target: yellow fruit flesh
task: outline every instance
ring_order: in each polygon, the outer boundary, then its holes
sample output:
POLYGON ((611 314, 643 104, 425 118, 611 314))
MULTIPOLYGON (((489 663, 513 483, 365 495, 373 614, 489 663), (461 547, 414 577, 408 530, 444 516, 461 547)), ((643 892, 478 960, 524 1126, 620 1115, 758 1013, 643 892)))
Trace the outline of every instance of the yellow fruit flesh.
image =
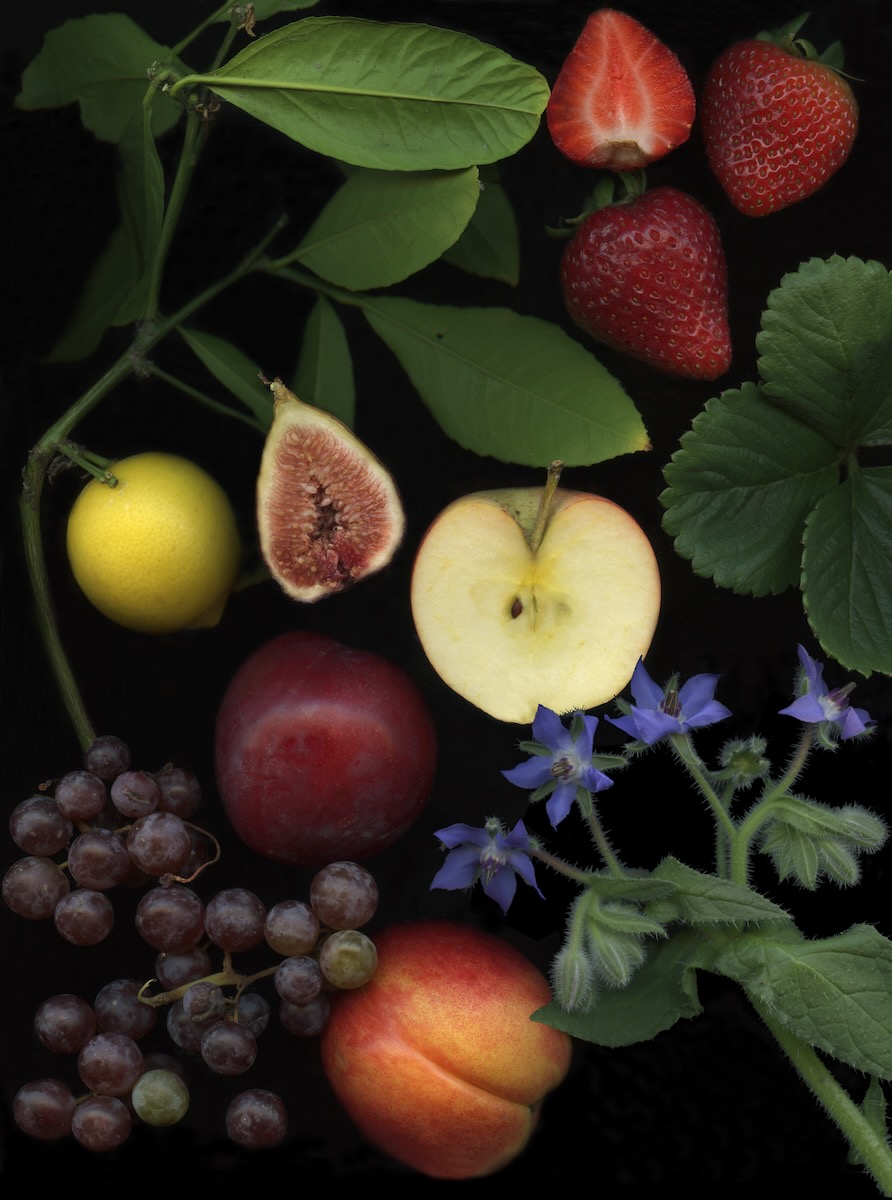
POLYGON ((420 548, 413 575, 412 604, 416 628, 431 663, 449 686, 491 715, 505 721, 531 722, 540 703, 560 713, 590 708, 611 699, 628 683, 637 661, 649 648, 659 611, 660 587, 655 557, 646 536, 629 514, 609 501, 582 493, 560 493, 538 552, 534 556, 512 514, 483 494, 463 498, 448 508, 432 526, 420 548))

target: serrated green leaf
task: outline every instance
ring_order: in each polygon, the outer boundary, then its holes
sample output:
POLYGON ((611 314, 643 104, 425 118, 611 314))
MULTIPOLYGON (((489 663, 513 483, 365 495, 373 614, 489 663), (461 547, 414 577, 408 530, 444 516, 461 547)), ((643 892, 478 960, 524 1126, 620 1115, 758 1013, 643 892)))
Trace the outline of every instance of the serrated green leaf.
POLYGON ((298 246, 281 264, 297 261, 323 279, 356 292, 386 287, 402 280, 429 265, 457 240, 473 214, 480 192, 476 167, 453 172, 395 172, 361 169, 351 175, 325 207, 298 246))
POLYGON ((811 941, 799 935, 751 934, 732 939, 717 958, 713 969, 739 982, 769 1010, 773 1018, 806 1042, 861 1071, 886 1079, 892 1079, 892 943, 871 926, 858 925, 837 936, 811 941))
POLYGON ((821 499, 807 522, 803 563, 803 595, 807 615, 821 646, 844 666, 868 675, 875 670, 892 675, 892 467, 860 469, 821 499))
MULTIPOLYGON (((170 59, 170 49, 155 42, 129 17, 122 13, 106 13, 70 20, 47 33, 41 50, 24 71, 21 91, 16 98, 17 107, 28 110, 59 107, 78 102, 84 126, 100 140, 117 143, 132 136, 132 126, 149 88, 148 70, 154 63, 170 59)), ((182 108, 162 93, 156 93, 152 105, 152 130, 156 138, 172 127, 182 114, 182 108)))
POLYGON ((471 274, 504 282, 514 286, 519 282, 520 266, 519 233, 515 214, 504 188, 499 182, 483 178, 481 191, 477 205, 467 226, 456 243, 448 248, 443 255, 444 261, 471 274))
POLYGON ((333 306, 324 298, 320 297, 311 311, 304 330, 300 356, 292 389, 299 398, 334 415, 351 429, 355 425, 355 385, 351 354, 345 330, 333 306))
POLYGON ((214 93, 314 151, 357 165, 389 170, 451 170, 496 161, 516 152, 535 134, 550 91, 542 74, 500 50, 464 34, 419 24, 380 23, 345 17, 306 17, 254 41, 215 73, 182 79, 176 88, 206 84, 214 93))
POLYGON ((649 447, 646 430, 622 386, 587 351, 555 325, 502 308, 459 308, 427 305, 409 299, 364 296, 359 303, 373 328, 396 355, 420 395, 447 434, 467 449, 505 461, 534 466, 546 466, 557 458, 569 466, 590 464, 649 447))
POLYGON ((708 402, 663 473, 668 487, 659 498, 666 510, 662 525, 675 539, 677 553, 692 560, 694 571, 738 592, 759 595, 779 592, 799 582, 802 538, 807 514, 838 479, 838 455, 830 442, 800 424, 796 419, 772 405, 755 385, 746 383, 740 391, 728 391, 708 402))
POLYGON ((789 923, 790 919, 786 911, 761 894, 742 885, 699 872, 669 855, 662 860, 651 874, 651 879, 669 882, 675 886, 669 897, 656 899, 645 907, 647 916, 662 923, 678 921, 688 925, 703 926, 726 924, 737 926, 770 923, 789 923))
POLYGON ((608 1047, 626 1046, 649 1040, 673 1025, 680 1019, 698 1016, 703 1011, 697 994, 696 967, 708 965, 711 956, 701 938, 694 931, 682 930, 663 942, 650 945, 647 959, 625 988, 601 991, 589 1011, 569 1013, 553 1002, 536 1011, 531 1019, 551 1026, 579 1039, 608 1047))
POLYGON ((835 256, 827 260, 813 259, 782 279, 780 286, 770 294, 756 341, 764 394, 841 450, 847 451, 858 445, 879 445, 892 441, 892 274, 878 262, 835 256))
POLYGON ((224 339, 204 332, 180 326, 178 330, 184 341, 216 380, 220 383, 254 415, 264 431, 271 426, 273 402, 270 390, 262 381, 260 368, 240 350, 224 339))

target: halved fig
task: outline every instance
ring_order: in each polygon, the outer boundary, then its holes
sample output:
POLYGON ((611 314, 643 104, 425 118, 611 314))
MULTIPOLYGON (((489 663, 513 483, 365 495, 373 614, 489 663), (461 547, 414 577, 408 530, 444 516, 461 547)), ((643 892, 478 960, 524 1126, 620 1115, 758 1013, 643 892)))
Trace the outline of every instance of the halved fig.
POLYGON ((257 486, 257 516, 261 552, 268 570, 288 595, 301 602, 314 602, 342 590, 389 564, 403 536, 405 519, 400 497, 391 475, 370 450, 338 419, 299 400, 278 378, 269 384, 274 397, 274 414, 263 452, 257 486))

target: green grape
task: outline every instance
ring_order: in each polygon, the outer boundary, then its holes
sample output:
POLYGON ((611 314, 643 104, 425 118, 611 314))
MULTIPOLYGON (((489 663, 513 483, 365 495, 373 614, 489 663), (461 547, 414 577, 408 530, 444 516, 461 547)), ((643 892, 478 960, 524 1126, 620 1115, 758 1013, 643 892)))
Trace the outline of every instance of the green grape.
POLYGON ((131 1101, 135 1114, 146 1124, 152 1126, 166 1126, 175 1124, 184 1117, 189 1107, 190 1095, 186 1084, 174 1071, 163 1069, 154 1069, 143 1073, 132 1088, 131 1101))
POLYGON ((371 979, 377 967, 377 952, 374 944, 368 936, 358 930, 341 930, 333 933, 325 939, 319 952, 319 965, 326 980, 336 988, 351 989, 360 987, 371 979))

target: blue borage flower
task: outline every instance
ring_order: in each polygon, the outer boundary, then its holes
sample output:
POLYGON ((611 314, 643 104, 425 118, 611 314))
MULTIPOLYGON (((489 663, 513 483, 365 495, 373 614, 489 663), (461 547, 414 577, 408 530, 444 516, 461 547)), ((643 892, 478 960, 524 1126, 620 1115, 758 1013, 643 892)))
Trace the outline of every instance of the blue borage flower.
POLYGON ((579 792, 597 793, 613 785, 613 780, 593 766, 593 748, 598 719, 578 711, 572 714, 570 729, 565 728, 558 714, 540 704, 532 725, 533 741, 521 745, 532 752, 532 757, 515 767, 500 773, 511 782, 534 792, 534 800, 549 796, 546 806, 547 815, 554 829, 567 816, 579 792))
POLYGON ((780 711, 780 715, 789 715, 806 724, 820 724, 826 739, 836 737, 844 741, 868 732, 874 723, 866 710, 849 706, 848 697, 855 684, 850 683, 841 688, 829 690, 823 679, 823 664, 816 662, 800 644, 798 650, 800 665, 798 675, 798 689, 801 693, 795 701, 780 711))
POLYGON ((482 829, 464 824, 456 824, 437 831, 435 835, 451 851, 429 887, 453 890, 469 888, 480 879, 485 894, 493 899, 506 914, 516 892, 516 874, 545 898, 536 881, 534 865, 529 855, 531 841, 523 822, 519 820, 512 831, 506 834, 502 823, 496 818, 489 818, 482 829))
POLYGON ((668 736, 711 725, 731 715, 730 710, 713 698, 719 677, 715 674, 699 674, 692 677, 679 689, 675 678, 664 688, 657 685, 644 668, 643 662, 640 658, 630 681, 635 705, 626 705, 629 714, 615 718, 607 717, 608 721, 631 736, 650 746, 668 736))

